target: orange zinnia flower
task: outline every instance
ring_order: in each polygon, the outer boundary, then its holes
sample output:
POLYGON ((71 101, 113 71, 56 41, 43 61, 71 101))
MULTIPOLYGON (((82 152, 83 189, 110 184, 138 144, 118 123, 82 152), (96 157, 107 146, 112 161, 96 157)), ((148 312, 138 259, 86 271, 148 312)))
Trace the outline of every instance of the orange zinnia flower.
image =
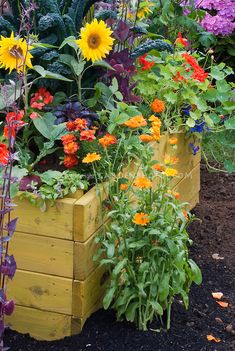
POLYGON ((74 155, 66 155, 63 162, 65 167, 67 168, 71 168, 77 165, 78 164, 78 160, 76 156, 74 155))
POLYGON ((108 133, 105 136, 100 139, 99 138, 99 142, 103 147, 105 149, 108 147, 106 146, 112 145, 117 143, 117 141, 116 137, 108 133))
POLYGON ((140 141, 148 143, 149 142, 153 141, 154 140, 153 136, 145 134, 139 136, 140 141))
POLYGON ((155 99, 151 105, 151 110, 152 108, 153 112, 158 113, 160 113, 164 111, 165 107, 165 103, 161 100, 155 99))
POLYGON ((96 131, 94 130, 83 130, 82 132, 81 130, 80 137, 80 141, 88 141, 90 142, 96 139, 95 134, 96 131))
POLYGON ((100 160, 101 158, 100 154, 98 154, 95 152, 93 153, 88 153, 84 159, 83 157, 82 163, 90 163, 100 160))
POLYGON ((174 137, 173 137, 169 139, 169 144, 172 145, 176 145, 178 142, 178 138, 174 137))
POLYGON ((145 188, 151 188, 152 186, 152 182, 146 177, 139 177, 137 178, 136 178, 134 182, 134 186, 135 186, 142 189, 145 188))
POLYGON ((140 116, 136 116, 130 119, 126 122, 123 124, 126 126, 133 129, 136 128, 143 127, 147 125, 147 122, 145 118, 141 115, 140 116))
POLYGON ((79 147, 79 146, 76 142, 72 141, 74 142, 66 143, 64 146, 64 150, 65 154, 72 155, 73 155, 78 151, 79 147))
POLYGON ((136 213, 133 218, 134 219, 132 220, 134 224, 135 222, 135 224, 143 226, 147 225, 150 221, 149 215, 142 212, 138 213, 136 213))

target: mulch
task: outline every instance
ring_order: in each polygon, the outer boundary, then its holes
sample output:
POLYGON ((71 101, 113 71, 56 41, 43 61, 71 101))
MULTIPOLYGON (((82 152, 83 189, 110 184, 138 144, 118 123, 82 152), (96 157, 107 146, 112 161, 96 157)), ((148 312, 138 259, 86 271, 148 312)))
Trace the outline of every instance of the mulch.
POLYGON ((183 307, 180 300, 176 300, 173 307, 171 329, 168 333, 164 330, 160 332, 153 331, 156 327, 153 322, 150 330, 146 332, 140 332, 132 324, 125 322, 117 322, 113 310, 99 310, 88 319, 81 334, 63 339, 58 341, 48 342, 37 341, 26 335, 7 330, 5 334, 5 344, 13 351, 120 351, 235 351, 235 175, 209 173, 202 164, 202 186, 200 203, 193 211, 200 220, 192 223, 189 229, 190 235, 194 243, 191 249, 191 256, 199 265, 203 274, 203 282, 201 286, 193 285, 190 294, 190 308, 186 311, 183 307), (230 305, 226 308, 220 307, 212 297, 211 292, 223 291, 225 301, 230 305), (218 343, 206 341, 209 334, 222 340, 218 343))

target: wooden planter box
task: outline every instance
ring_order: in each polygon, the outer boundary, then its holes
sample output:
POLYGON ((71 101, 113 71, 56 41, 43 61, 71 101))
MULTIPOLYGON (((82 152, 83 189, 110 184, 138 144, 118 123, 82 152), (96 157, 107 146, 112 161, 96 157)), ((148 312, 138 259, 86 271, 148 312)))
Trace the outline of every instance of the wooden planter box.
MULTIPOLYGON (((12 316, 6 319, 9 327, 22 333, 28 333, 36 339, 53 340, 79 333, 88 317, 101 306, 107 275, 104 268, 100 267, 92 258, 97 248, 94 239, 101 226, 100 214, 100 202, 97 197, 95 187, 85 194, 78 192, 76 198, 67 198, 56 201, 55 207, 50 207, 46 212, 42 212, 25 201, 18 201, 18 206, 14 212, 14 217, 19 217, 16 234, 10 244, 10 253, 14 254, 18 269, 13 281, 8 284, 8 296, 14 299, 16 307, 12 316)), ((193 156, 188 145, 190 140, 185 140, 183 133, 179 138, 178 148, 173 152, 179 159, 176 169, 178 170, 178 176, 172 180, 172 189, 180 192, 182 201, 189 201, 189 209, 193 208, 199 200, 200 182, 200 154, 193 156)), ((168 135, 163 135, 159 144, 155 146, 155 158, 161 162, 166 154, 172 154, 172 148, 168 142, 168 135)))

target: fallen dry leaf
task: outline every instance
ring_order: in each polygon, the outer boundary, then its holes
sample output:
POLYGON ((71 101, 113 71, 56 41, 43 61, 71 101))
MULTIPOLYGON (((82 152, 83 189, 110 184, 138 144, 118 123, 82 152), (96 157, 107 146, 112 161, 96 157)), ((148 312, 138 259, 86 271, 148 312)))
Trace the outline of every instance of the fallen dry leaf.
POLYGON ((218 253, 216 253, 212 255, 212 258, 218 260, 222 260, 225 258, 221 256, 220 257, 218 253))
POLYGON ((213 341, 217 343, 221 342, 221 339, 217 338, 216 338, 212 335, 207 335, 207 340, 209 341, 213 341))
POLYGON ((218 299, 219 300, 223 297, 223 293, 221 292, 212 292, 212 295, 214 299, 218 299))
POLYGON ((226 308, 227 308, 229 304, 227 302, 217 301, 215 302, 221 306, 221 307, 226 308))

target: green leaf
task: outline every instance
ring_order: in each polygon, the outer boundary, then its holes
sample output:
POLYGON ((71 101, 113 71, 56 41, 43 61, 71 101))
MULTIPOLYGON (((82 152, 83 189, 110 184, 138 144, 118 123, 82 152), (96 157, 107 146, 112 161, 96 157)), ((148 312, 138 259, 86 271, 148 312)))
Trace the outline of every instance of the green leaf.
POLYGON ((224 163, 224 167, 226 171, 230 174, 232 174, 234 172, 235 168, 235 167, 234 163, 230 160, 225 160, 224 163))
POLYGON ((231 118, 226 120, 224 123, 225 128, 228 129, 235 129, 235 116, 231 118))
POLYGON ((122 260, 117 264, 112 273, 114 276, 117 276, 125 266, 128 260, 127 258, 126 258, 122 260))
POLYGON ((202 276, 200 268, 199 268, 195 262, 191 259, 189 259, 188 262, 191 268, 192 274, 192 280, 198 285, 200 285, 202 282, 202 276))
POLYGON ((85 65, 85 61, 83 61, 80 63, 78 63, 75 59, 71 61, 71 65, 75 74, 78 76, 80 76, 84 69, 85 65))
POLYGON ((53 114, 49 113, 47 113, 41 118, 37 118, 33 120, 33 123, 36 128, 45 138, 50 139, 51 137, 52 129, 56 118, 53 114))
POLYGON ((226 93, 230 91, 231 89, 230 85, 224 80, 220 80, 222 81, 217 81, 216 83, 217 89, 219 93, 226 93))
POLYGON ((226 111, 230 112, 235 110, 235 102, 231 101, 226 101, 223 103, 223 107, 226 111))
POLYGON ((59 74, 45 70, 42 66, 39 66, 37 65, 33 67, 34 70, 42 76, 42 78, 53 79, 60 80, 68 82, 72 82, 73 81, 59 74))
POLYGON ((101 60, 102 61, 96 61, 91 65, 93 66, 97 66, 102 67, 107 69, 112 70, 114 71, 115 69, 109 64, 105 61, 101 60))
POLYGON ((169 294, 169 285, 170 277, 168 273, 165 273, 165 274, 161 282, 160 281, 159 289, 158 294, 159 292, 159 301, 165 301, 169 294))
POLYGON ((216 67, 212 67, 210 74, 211 77, 217 80, 223 80, 225 78, 225 74, 220 70, 219 70, 217 66, 216 67))
POLYGON ((109 308, 109 307, 112 302, 116 289, 116 287, 112 287, 108 289, 104 297, 103 302, 103 306, 105 310, 109 308))
POLYGON ((73 36, 70 36, 66 38, 62 43, 59 48, 60 49, 61 49, 66 45, 68 45, 74 48, 74 49, 78 49, 78 46, 75 41, 77 39, 73 36))
POLYGON ((154 310, 158 315, 163 315, 163 309, 162 307, 157 301, 151 300, 150 303, 154 310))
POLYGON ((118 82, 116 78, 113 78, 112 81, 112 83, 109 87, 113 94, 117 92, 118 90, 118 82))
POLYGON ((136 311, 138 307, 139 303, 138 302, 134 302, 130 304, 129 305, 126 310, 125 314, 127 321, 133 322, 135 319, 136 311))
POLYGON ((195 125, 196 124, 194 119, 190 118, 188 118, 186 122, 187 126, 190 126, 188 127, 193 128, 195 125))

